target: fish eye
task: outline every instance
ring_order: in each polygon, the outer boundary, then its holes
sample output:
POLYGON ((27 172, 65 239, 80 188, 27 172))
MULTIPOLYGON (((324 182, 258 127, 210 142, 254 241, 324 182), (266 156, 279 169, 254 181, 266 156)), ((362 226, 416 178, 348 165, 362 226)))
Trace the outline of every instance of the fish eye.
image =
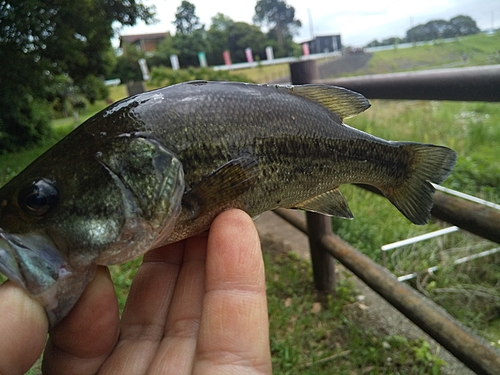
POLYGON ((54 185, 48 181, 43 179, 33 181, 20 191, 18 197, 18 204, 25 213, 29 215, 38 217, 42 216, 48 212, 54 207, 55 207, 58 201, 58 192, 54 185))

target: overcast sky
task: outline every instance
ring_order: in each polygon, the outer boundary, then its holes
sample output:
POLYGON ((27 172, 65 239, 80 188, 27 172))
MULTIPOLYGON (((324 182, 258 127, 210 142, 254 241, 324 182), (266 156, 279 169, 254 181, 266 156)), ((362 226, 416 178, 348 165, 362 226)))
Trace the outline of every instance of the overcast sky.
MULTIPOLYGON (((298 43, 311 37, 309 17, 310 12, 315 35, 340 33, 342 38, 343 45, 362 46, 375 39, 381 40, 393 36, 404 37, 407 30, 411 27, 435 19, 449 19, 459 14, 471 16, 477 23, 478 27, 482 29, 490 29, 493 23, 494 28, 500 28, 500 0, 419 0, 410 2, 398 0, 348 0, 344 1, 322 0, 290 0, 286 2, 296 9, 296 16, 303 24, 295 38, 298 43)), ((252 22, 256 0, 190 0, 196 7, 196 13, 200 18, 201 23, 206 25, 207 30, 211 22, 211 18, 219 12, 225 14, 235 21, 252 22)), ((172 24, 174 20, 177 7, 181 4, 181 0, 143 0, 143 4, 156 6, 159 23, 147 26, 142 23, 132 28, 128 27, 120 30, 119 34, 135 34, 161 32, 169 31, 174 33, 175 29, 172 24)))

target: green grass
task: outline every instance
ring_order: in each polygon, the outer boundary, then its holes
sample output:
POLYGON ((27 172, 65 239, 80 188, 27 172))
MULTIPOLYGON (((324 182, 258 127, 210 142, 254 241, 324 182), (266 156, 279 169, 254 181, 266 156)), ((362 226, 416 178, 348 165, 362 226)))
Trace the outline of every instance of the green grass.
POLYGON ((121 85, 113 86, 109 87, 109 99, 113 102, 117 101, 124 98, 128 96, 127 90, 126 89, 126 85, 122 84, 121 85))
POLYGON ((424 340, 409 340, 400 336, 388 336, 381 328, 364 319, 362 314, 358 314, 359 308, 356 299, 356 292, 348 275, 340 275, 335 297, 326 298, 314 294, 310 264, 291 254, 278 250, 271 244, 264 243, 270 323, 271 346, 274 374, 331 374, 333 368, 335 374, 369 373, 374 374, 392 374, 396 373, 417 374, 440 373, 443 364, 424 340))
POLYGON ((493 35, 478 34, 461 38, 451 42, 446 42, 438 41, 426 45, 375 52, 366 67, 355 72, 345 75, 359 75, 389 73, 437 68, 459 67, 496 64, 500 63, 500 55, 499 51, 500 39, 500 31, 493 35), (462 57, 465 53, 467 60, 463 61, 462 57))

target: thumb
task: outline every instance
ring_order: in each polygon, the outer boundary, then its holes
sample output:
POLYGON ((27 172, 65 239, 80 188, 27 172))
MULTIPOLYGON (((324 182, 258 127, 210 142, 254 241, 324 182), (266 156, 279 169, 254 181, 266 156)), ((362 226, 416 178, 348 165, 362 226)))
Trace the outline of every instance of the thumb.
POLYGON ((41 355, 46 341, 48 329, 48 320, 43 307, 39 302, 33 299, 21 288, 12 282, 8 281, 0 286, 0 374, 8 375, 15 374, 25 374, 29 369, 41 355))

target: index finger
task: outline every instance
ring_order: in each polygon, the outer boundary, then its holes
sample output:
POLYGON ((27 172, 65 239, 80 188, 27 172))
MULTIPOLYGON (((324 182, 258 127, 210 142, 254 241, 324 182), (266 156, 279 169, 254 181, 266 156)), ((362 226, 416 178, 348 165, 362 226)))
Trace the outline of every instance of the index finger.
POLYGON ((206 287, 194 370, 192 374, 249 373, 271 373, 271 365, 266 291, 264 267, 259 238, 253 220, 241 210, 231 210, 222 213, 212 223, 208 240, 206 274, 206 287))

